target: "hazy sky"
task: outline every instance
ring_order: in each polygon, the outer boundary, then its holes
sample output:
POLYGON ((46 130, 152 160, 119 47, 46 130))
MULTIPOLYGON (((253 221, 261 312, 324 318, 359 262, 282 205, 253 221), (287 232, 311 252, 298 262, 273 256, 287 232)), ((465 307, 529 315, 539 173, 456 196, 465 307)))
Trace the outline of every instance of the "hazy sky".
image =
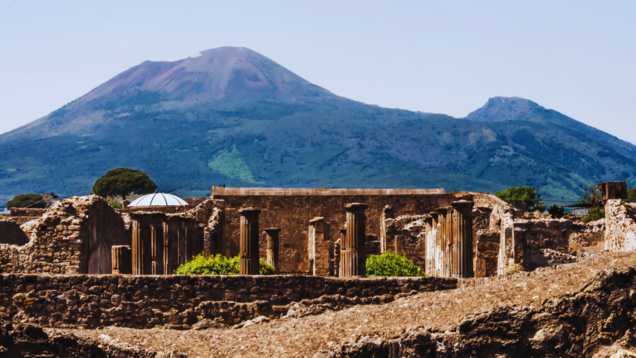
POLYGON ((441 113, 462 117, 481 106, 492 96, 517 96, 529 99, 636 144, 636 1, 368 1, 137 1, 0 1, 0 133, 11 130, 45 115, 82 95, 121 72, 146 60, 171 61, 197 54, 201 50, 224 46, 248 47, 270 58, 306 79, 344 97, 385 107, 441 113))

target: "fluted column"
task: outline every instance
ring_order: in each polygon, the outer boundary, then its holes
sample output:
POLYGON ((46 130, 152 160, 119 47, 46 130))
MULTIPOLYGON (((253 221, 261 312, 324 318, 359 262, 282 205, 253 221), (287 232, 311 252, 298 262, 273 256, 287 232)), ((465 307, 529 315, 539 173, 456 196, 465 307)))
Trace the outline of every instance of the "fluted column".
POLYGON ((472 221, 472 213, 474 202, 466 200, 460 200, 452 203, 454 215, 453 226, 454 237, 455 241, 454 246, 454 258, 453 277, 458 278, 467 278, 474 277, 473 258, 473 244, 472 221))
POLYGON ((365 246, 366 234, 365 230, 366 222, 365 210, 367 209, 368 205, 361 203, 351 203, 345 205, 346 215, 346 234, 341 257, 344 257, 343 261, 344 267, 341 268, 344 277, 359 276, 366 276, 366 259, 365 246))
POLYGON ((261 210, 249 207, 249 208, 238 209, 240 216, 240 275, 259 275, 259 239, 258 216, 261 210))
POLYGON ((267 249, 267 263, 275 268, 275 273, 279 274, 280 270, 279 257, 279 233, 281 229, 271 227, 264 230, 266 235, 267 249))

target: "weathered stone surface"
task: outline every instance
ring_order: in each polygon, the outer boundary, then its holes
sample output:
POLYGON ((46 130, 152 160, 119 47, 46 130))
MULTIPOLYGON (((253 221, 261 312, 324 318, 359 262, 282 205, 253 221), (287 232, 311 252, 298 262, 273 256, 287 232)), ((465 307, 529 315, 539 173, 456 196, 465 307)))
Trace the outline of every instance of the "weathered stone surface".
POLYGON ((606 228, 605 233, 605 249, 612 251, 636 251, 636 225, 635 221, 636 215, 636 210, 631 206, 623 206, 620 199, 609 199, 605 205, 605 224, 606 228))
POLYGON ((460 289, 414 294, 404 293, 392 302, 350 307, 343 310, 332 310, 327 306, 311 307, 301 302, 291 312, 294 316, 232 330, 218 329, 184 332, 175 330, 153 329, 71 330, 75 334, 85 337, 96 337, 104 332, 123 342, 146 347, 148 337, 152 337, 159 351, 168 347, 187 353, 191 357, 226 356, 257 357, 270 356, 287 357, 512 357, 593 357, 597 353, 608 353, 597 357, 607 357, 621 348, 633 350, 636 343, 633 328, 636 324, 636 286, 635 253, 605 253, 575 264, 562 265, 557 268, 540 268, 535 272, 525 272, 494 279, 474 279, 460 280, 460 289), (317 315, 304 313, 321 312, 317 315))
POLYGON ((75 197, 55 202, 40 219, 30 221, 20 227, 29 238, 29 242, 21 246, 0 244, 0 272, 45 273, 56 274, 77 273, 110 273, 112 268, 111 259, 111 246, 129 244, 130 239, 126 233, 123 220, 102 197, 94 195, 75 197))
POLYGON ((53 327, 82 327, 93 328, 113 325, 117 326, 146 328, 158 326, 187 329, 197 322, 204 319, 220 320, 224 324, 233 325, 262 315, 276 318, 286 312, 286 305, 295 302, 302 302, 306 305, 331 303, 338 307, 354 304, 365 304, 378 303, 383 295, 393 296, 405 292, 450 289, 456 286, 456 280, 432 278, 397 278, 339 279, 322 277, 294 276, 164 276, 83 275, 62 276, 4 274, 0 278, 0 318, 11 319, 16 322, 33 323, 53 327))

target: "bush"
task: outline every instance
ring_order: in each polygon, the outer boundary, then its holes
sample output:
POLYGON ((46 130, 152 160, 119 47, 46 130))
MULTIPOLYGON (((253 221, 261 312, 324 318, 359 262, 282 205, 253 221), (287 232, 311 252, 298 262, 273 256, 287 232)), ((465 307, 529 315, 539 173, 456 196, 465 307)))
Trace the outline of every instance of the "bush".
POLYGON ((562 218, 564 215, 564 207, 562 206, 559 207, 558 205, 554 204, 548 209, 548 213, 552 215, 553 218, 562 218))
POLYGON ((624 201, 629 202, 636 202, 636 186, 628 191, 628 195, 626 200, 624 201))
POLYGON ((417 266, 410 260, 403 255, 399 255, 388 251, 381 255, 370 255, 366 261, 366 273, 368 277, 375 276, 427 276, 421 270, 421 268, 417 266))
POLYGON ((592 208, 588 209, 588 213, 580 220, 585 223, 599 220, 605 218, 605 211, 599 206, 593 206, 592 208))
MULTIPOLYGON (((199 254, 191 260, 180 266, 175 270, 174 274, 181 275, 238 275, 240 272, 240 257, 236 256, 231 258, 227 258, 221 254, 217 254, 216 256, 205 258, 203 254, 199 254)), ((264 259, 260 258, 259 261, 260 266, 259 273, 262 275, 271 275, 275 273, 275 268, 266 263, 264 259)))
POLYGON ((121 202, 114 200, 110 200, 109 202, 108 200, 108 204, 114 208, 119 209, 123 208, 123 206, 121 202))
POLYGON ((46 208, 46 202, 40 194, 22 194, 15 197, 10 201, 6 205, 7 209, 14 207, 19 208, 46 208))

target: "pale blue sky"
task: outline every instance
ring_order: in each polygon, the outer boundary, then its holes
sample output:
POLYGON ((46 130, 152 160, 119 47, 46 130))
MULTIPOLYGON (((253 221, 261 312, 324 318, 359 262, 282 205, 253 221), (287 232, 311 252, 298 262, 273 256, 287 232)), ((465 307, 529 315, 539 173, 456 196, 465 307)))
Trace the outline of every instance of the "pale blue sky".
POLYGON ((344 97, 385 107, 441 113, 462 117, 483 105, 490 96, 517 96, 529 99, 636 144, 636 1, 323 1, 48 1, 0 1, 0 134, 45 115, 82 95, 119 73, 146 60, 171 61, 194 55, 202 50, 223 46, 245 46, 268 57, 308 80, 344 97))

